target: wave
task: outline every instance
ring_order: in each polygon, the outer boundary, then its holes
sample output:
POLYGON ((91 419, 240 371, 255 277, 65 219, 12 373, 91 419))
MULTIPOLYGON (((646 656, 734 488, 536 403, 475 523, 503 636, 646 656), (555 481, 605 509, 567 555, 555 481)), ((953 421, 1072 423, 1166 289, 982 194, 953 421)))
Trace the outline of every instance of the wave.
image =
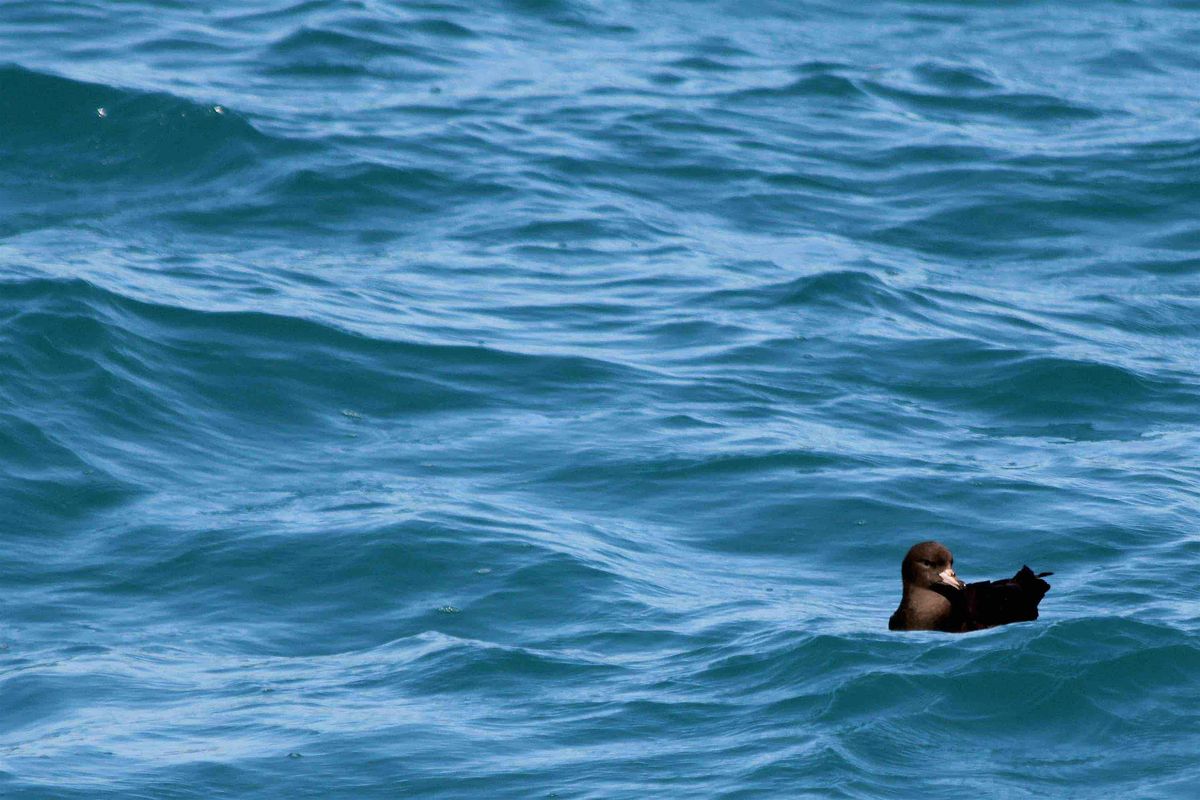
POLYGON ((1103 111, 1078 104, 1057 96, 1032 93, 1010 92, 995 92, 983 95, 965 94, 960 90, 952 94, 930 93, 899 87, 876 81, 865 81, 864 86, 867 91, 877 97, 899 103, 912 110, 931 115, 940 115, 958 120, 967 117, 999 117, 1013 122, 1059 124, 1066 122, 1084 122, 1099 119, 1105 115, 1103 111))
MULTIPOLYGON (((67 380, 97 368, 155 385, 187 393, 196 403, 210 403, 234 413, 277 413, 287 417, 311 405, 336 410, 350 405, 367 415, 442 409, 506 402, 493 389, 518 387, 551 403, 556 392, 616 381, 623 368, 597 360, 574 356, 528 355, 485 346, 434 344, 373 338, 307 319, 253 311, 205 311, 132 299, 81 280, 37 279, 15 283, 0 283, 0 315, 11 319, 3 334, 15 353, 35 353, 29 343, 46 336, 56 347, 45 352, 43 364, 67 380), (260 388, 248 394, 238 394, 236 376, 248 377, 260 388)), ((35 365, 26 361, 24 369, 33 373, 35 365)))
POLYGON ((883 281, 869 272, 854 270, 840 270, 816 273, 782 282, 747 289, 721 290, 708 296, 710 302, 734 308, 745 307, 774 308, 827 306, 843 310, 893 306, 900 300, 883 281))
POLYGON ((0 130, 3 134, 9 168, 26 176, 40 174, 53 181, 82 182, 155 178, 207 179, 253 164, 279 141, 263 134, 233 110, 217 105, 203 105, 165 93, 146 93, 68 79, 15 66, 0 67, 0 130))
POLYGON ((237 234, 284 238, 298 230, 317 234, 343 229, 379 241, 412 229, 418 219, 446 213, 452 207, 488 203, 513 191, 511 185, 451 168, 440 169, 358 160, 333 144, 264 133, 236 110, 220 105, 205 105, 164 93, 149 93, 83 82, 12 66, 0 69, 0 154, 8 163, 7 177, 0 177, 0 200, 7 196, 17 210, 0 223, 0 235, 14 235, 66 223, 134 230, 138 234, 183 229, 214 236, 237 234))
MULTIPOLYGON (((288 33, 265 49, 260 70, 276 78, 325 78, 344 81, 379 74, 418 80, 427 80, 437 77, 436 67, 451 64, 453 60, 445 57, 439 49, 396 40, 387 26, 372 26, 374 30, 344 31, 305 26, 288 33)), ((470 37, 469 30, 448 22, 443 25, 424 26, 421 31, 439 38, 449 35, 458 38, 470 37)))

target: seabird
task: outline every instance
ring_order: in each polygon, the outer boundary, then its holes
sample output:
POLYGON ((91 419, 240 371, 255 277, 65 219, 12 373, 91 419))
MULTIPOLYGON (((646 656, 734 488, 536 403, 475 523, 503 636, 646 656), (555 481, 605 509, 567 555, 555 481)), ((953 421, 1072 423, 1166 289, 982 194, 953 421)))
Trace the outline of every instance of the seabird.
POLYGON ((903 594, 900 604, 889 620, 889 630, 935 630, 956 633, 978 630, 1010 623, 1037 619, 1039 603, 1051 586, 1041 578, 1053 574, 1049 572, 1035 574, 1025 565, 1011 579, 964 584, 955 574, 953 556, 945 546, 934 540, 915 544, 908 552, 902 564, 903 594))

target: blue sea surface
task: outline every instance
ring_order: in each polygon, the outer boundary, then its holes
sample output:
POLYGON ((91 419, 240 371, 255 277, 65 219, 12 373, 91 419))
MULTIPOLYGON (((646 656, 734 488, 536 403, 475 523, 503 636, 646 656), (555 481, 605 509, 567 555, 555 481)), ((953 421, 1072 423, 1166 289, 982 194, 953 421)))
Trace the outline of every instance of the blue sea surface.
POLYGON ((1192 2, 903 0, 875 2, 508 0, 1 0, 0 40, 0 796, 7 800, 391 798, 1200 798, 1200 6, 1192 2), (888 632, 906 548, 929 537, 948 544, 966 581, 1009 576, 1023 564, 1055 573, 1038 621, 964 635, 888 632))

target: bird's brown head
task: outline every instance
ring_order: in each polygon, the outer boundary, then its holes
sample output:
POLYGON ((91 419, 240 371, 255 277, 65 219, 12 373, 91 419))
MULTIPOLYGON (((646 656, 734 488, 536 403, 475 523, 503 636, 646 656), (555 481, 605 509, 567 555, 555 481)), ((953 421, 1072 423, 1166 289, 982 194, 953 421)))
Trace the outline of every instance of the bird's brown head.
POLYGON ((926 541, 914 545, 908 552, 902 564, 902 577, 906 587, 929 588, 944 586, 960 589, 965 585, 955 575, 952 554, 945 546, 935 541, 926 541))

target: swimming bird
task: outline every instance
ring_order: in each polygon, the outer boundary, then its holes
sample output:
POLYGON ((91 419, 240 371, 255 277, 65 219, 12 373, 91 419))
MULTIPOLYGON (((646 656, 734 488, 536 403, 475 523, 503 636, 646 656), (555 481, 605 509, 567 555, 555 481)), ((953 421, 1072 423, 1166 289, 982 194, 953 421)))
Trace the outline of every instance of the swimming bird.
POLYGON ((1036 620, 1038 616, 1038 605, 1051 586, 1041 578, 1053 574, 1047 571, 1036 575, 1025 565, 1011 579, 964 584, 955 574, 953 556, 945 546, 935 541, 924 541, 910 548, 902 564, 903 592, 900 604, 889 620, 889 630, 934 630, 956 633, 978 630, 1015 622, 1036 620))

